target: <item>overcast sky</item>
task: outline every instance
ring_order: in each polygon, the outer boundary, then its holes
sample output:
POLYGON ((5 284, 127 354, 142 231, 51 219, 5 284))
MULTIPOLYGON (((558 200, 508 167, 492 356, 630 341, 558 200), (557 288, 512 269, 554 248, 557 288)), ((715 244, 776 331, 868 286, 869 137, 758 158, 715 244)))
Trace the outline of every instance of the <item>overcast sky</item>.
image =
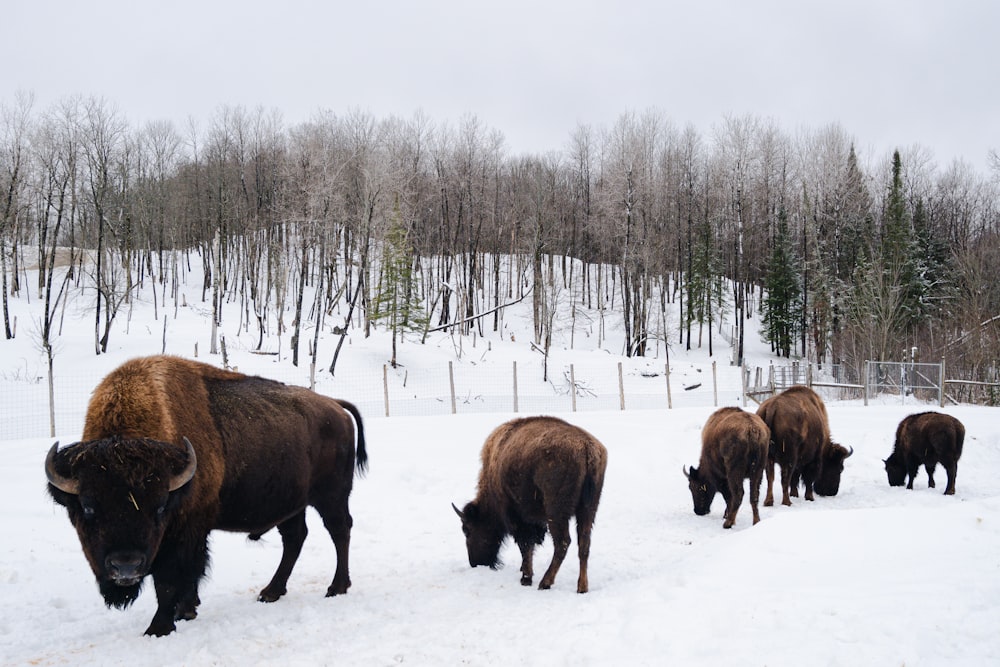
POLYGON ((183 126, 190 115, 204 125, 222 104, 279 109, 288 124, 304 121, 323 108, 342 115, 353 109, 406 117, 421 109, 432 121, 456 123, 468 112, 505 135, 510 151, 538 153, 564 148, 578 124, 608 127, 625 112, 656 108, 680 127, 690 122, 706 134, 728 114, 771 118, 788 134, 837 122, 857 141, 858 151, 872 159, 917 144, 930 150, 942 168, 958 157, 985 173, 987 150, 1000 148, 1000 3, 995 0, 718 0, 673 1, 509 0, 488 3, 471 0, 268 0, 171 0, 10 0, 0 12, 0 102, 11 103, 16 90, 34 92, 39 108, 73 94, 102 97, 118 106, 132 124, 168 118, 183 126))

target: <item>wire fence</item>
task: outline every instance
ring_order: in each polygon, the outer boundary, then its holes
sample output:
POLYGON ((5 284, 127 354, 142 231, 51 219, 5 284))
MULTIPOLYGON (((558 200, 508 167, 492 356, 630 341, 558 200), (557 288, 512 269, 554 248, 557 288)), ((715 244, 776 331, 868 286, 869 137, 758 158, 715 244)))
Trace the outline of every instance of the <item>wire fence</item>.
MULTIPOLYGON (((836 367, 826 367, 821 373, 805 362, 751 369, 713 363, 703 365, 686 363, 671 367, 667 363, 632 359, 624 362, 602 361, 565 363, 514 362, 507 365, 452 362, 412 368, 383 366, 374 372, 312 373, 309 368, 277 364, 257 374, 289 384, 310 387, 321 394, 351 400, 366 418, 488 413, 544 414, 584 411, 664 409, 739 405, 753 410, 762 400, 796 383, 811 386, 827 401, 886 399, 913 400, 941 404, 946 400, 959 402, 945 389, 987 384, 944 379, 944 365, 869 361, 861 383, 843 382, 836 367)), ((100 378, 87 373, 56 373, 52 385, 51 416, 48 377, 23 369, 0 373, 0 439, 40 438, 58 434, 80 434, 90 393, 100 378)), ((1000 385, 990 385, 993 395, 1000 395, 1000 385)))
MULTIPOLYGON (((743 396, 740 369, 727 366, 686 364, 676 371, 663 364, 643 363, 635 365, 603 361, 566 364, 550 364, 545 374, 539 363, 512 362, 508 365, 476 365, 452 362, 421 368, 383 367, 375 372, 355 373, 338 371, 336 378, 324 373, 311 374, 309 369, 275 364, 274 368, 257 374, 289 384, 311 387, 320 394, 351 400, 366 418, 485 413, 511 413, 534 414, 582 411, 662 409, 742 404, 743 396)), ((90 394, 101 378, 86 374, 67 374, 56 372, 53 385, 53 417, 50 421, 48 379, 44 375, 16 372, 0 375, 0 439, 48 437, 52 434, 80 434, 90 394)))

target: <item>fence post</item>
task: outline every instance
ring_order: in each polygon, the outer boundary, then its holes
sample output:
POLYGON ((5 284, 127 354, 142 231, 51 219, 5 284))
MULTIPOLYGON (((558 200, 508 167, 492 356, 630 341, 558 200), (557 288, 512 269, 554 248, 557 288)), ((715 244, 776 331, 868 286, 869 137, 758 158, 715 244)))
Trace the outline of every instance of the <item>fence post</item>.
POLYGON ((518 412, 518 393, 517 370, 517 364, 516 359, 513 363, 513 410, 515 413, 518 412))
POLYGON ((625 411, 625 399, 623 385, 623 376, 622 363, 618 361, 618 379, 620 402, 620 410, 625 411))
POLYGON ((745 363, 740 365, 742 395, 742 407, 747 408, 747 392, 749 376, 745 363))
POLYGON ((670 379, 670 366, 668 361, 665 365, 665 375, 666 381, 667 395, 668 409, 672 409, 672 401, 670 379))
POLYGON ((390 417, 389 398, 388 388, 387 373, 387 367, 384 363, 383 368, 383 378, 384 398, 385 416, 390 417))
POLYGON ((945 359, 946 358, 942 357, 940 365, 939 394, 939 407, 943 408, 945 400, 945 359))
POLYGON ((807 364, 806 371, 806 385, 811 388, 813 383, 813 366, 811 362, 807 364))
POLYGON ((576 400, 576 392, 575 371, 574 366, 572 363, 570 366, 571 394, 572 404, 572 411, 576 412, 577 407, 576 400))
POLYGON ((864 366, 862 383, 863 389, 863 402, 864 406, 868 406, 869 383, 870 369, 870 360, 866 360, 864 366))
POLYGON ((716 361, 713 360, 712 365, 713 389, 713 395, 714 407, 718 407, 717 377, 716 361))
POLYGON ((448 361, 449 379, 450 388, 451 406, 451 413, 456 415, 456 405, 455 388, 453 372, 453 365, 452 361, 448 361))

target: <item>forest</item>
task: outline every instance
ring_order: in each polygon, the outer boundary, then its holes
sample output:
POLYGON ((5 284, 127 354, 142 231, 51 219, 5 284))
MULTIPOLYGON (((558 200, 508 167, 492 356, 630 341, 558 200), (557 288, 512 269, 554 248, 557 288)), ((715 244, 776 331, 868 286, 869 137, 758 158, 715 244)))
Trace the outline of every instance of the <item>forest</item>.
POLYGON ((687 348, 713 345, 713 325, 722 317, 732 324, 734 363, 741 363, 746 318, 759 317, 774 354, 840 366, 855 378, 866 360, 946 360, 949 376, 988 383, 1000 379, 1000 159, 994 149, 985 175, 961 160, 939 166, 930 150, 917 144, 883 155, 863 156, 850 132, 838 124, 791 132, 755 115, 723 116, 706 132, 675 124, 663 110, 624 111, 610 127, 577 126, 557 153, 515 155, 506 149, 503 133, 469 113, 456 122, 439 122, 418 111, 407 117, 378 118, 363 110, 317 112, 310 121, 287 126, 278 110, 222 106, 210 118, 132 126, 112 101, 75 95, 42 110, 30 94, 0 102, 0 269, 5 337, 17 334, 8 312, 8 297, 29 290, 46 304, 37 335, 50 356, 59 330, 59 307, 71 289, 93 295, 94 354, 106 351, 112 324, 138 284, 157 284, 161 308, 168 309, 180 282, 199 281, 202 298, 219 318, 221 303, 239 302, 242 328, 264 335, 285 333, 294 364, 317 351, 306 331, 368 334, 373 326, 416 337, 444 327, 464 336, 499 326, 505 305, 529 299, 536 346, 546 348, 559 308, 581 303, 624 321, 624 356, 644 355, 653 340, 687 348), (679 303, 682 322, 667 322, 667 304, 679 303), (39 267, 37 284, 27 284, 27 268, 39 267))

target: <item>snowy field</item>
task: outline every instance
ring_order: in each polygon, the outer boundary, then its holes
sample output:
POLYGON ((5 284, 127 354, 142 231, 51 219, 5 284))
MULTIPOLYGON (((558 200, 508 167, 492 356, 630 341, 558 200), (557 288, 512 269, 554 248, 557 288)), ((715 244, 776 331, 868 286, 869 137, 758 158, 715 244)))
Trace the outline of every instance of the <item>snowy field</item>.
MULTIPOLYGON (((856 451, 847 463, 838 497, 761 509, 762 521, 752 528, 747 498, 731 531, 722 530, 723 499, 717 496, 710 516, 695 516, 681 466, 698 463, 701 427, 713 407, 557 413, 595 434, 609 449, 607 479, 593 537, 588 595, 575 594, 577 564, 574 544, 551 591, 520 587, 517 548, 506 544, 501 571, 469 567, 459 523, 449 504, 469 501, 475 492, 479 448, 488 432, 513 413, 365 418, 371 471, 356 483, 351 505, 355 521, 351 550, 352 588, 346 596, 323 598, 334 571, 334 549, 315 512, 308 513, 310 533, 285 597, 270 606, 255 601, 280 559, 280 540, 274 530, 257 543, 235 534, 213 533, 211 573, 202 586, 199 616, 165 638, 142 637, 156 606, 151 584, 126 612, 106 609, 64 510, 48 499, 42 463, 53 438, 4 439, 0 481, 0 665, 456 665, 908 665, 997 665, 1000 647, 1000 410, 969 406, 947 407, 968 429, 954 497, 943 497, 944 471, 938 469, 938 489, 929 489, 922 469, 913 491, 888 487, 881 460, 890 453, 895 426, 905 415, 931 407, 896 401, 880 404, 828 403, 833 437, 856 451)), ((128 323, 116 323, 111 354, 93 360, 93 314, 72 307, 56 368, 93 375, 92 383, 127 357, 159 352, 161 325, 140 302, 128 323)), ((18 367, 44 368, 27 323, 34 305, 15 298, 11 305, 23 324, 17 339, 0 341, 3 378, 15 377, 18 367)), ((345 346, 344 368, 378 360, 369 373, 379 375, 389 352, 384 336, 345 346)), ((172 323, 171 344, 180 348, 197 339, 207 351, 207 324, 172 323)), ((455 354, 439 339, 427 346, 405 344, 400 359, 417 369, 422 354, 455 354)), ((236 350, 233 355, 241 370, 266 375, 272 360, 236 350)), ((65 445, 78 439, 83 415, 55 435, 65 445)), ((518 329, 519 348, 504 347, 504 365, 521 350, 525 360, 535 357, 518 329)), ((0 395, 0 421, 13 420, 9 383, 0 395)), ((704 363, 706 354, 670 351, 677 363, 704 363)), ((549 540, 536 554, 535 572, 543 571, 552 553, 549 540)), ((530 322, 510 316, 507 324, 529 328, 530 322)), ((492 342, 497 355, 510 335, 492 342)), ((336 393, 351 400, 349 386, 336 393)), ((563 342, 559 354, 574 355, 563 342)))

